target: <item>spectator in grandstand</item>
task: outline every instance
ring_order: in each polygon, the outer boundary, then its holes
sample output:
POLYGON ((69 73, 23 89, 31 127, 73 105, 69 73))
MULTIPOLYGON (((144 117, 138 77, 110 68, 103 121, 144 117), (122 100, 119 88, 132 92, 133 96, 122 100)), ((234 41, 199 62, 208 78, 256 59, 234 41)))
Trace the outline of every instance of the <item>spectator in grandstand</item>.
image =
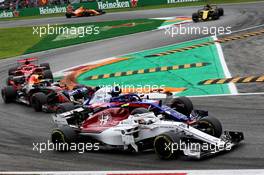
POLYGON ((9 9, 12 10, 14 10, 14 3, 11 1, 9 5, 9 9))
POLYGON ((16 0, 15 5, 15 10, 18 10, 19 6, 19 2, 21 1, 17 0, 16 0))

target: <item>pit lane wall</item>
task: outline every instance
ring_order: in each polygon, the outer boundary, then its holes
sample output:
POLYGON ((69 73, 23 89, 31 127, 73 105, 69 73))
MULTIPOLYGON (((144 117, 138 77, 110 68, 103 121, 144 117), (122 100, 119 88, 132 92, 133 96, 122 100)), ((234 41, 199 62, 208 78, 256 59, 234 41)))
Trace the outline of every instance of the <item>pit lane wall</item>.
MULTIPOLYGON (((82 6, 86 8, 93 9, 103 9, 101 10, 113 9, 132 8, 148 6, 169 4, 184 3, 192 2, 205 1, 203 0, 98 0, 96 1, 89 1, 84 3, 80 3, 72 4, 75 8, 82 6)), ((65 13, 66 11, 66 6, 68 5, 62 5, 60 6, 49 6, 33 8, 27 8, 21 9, 17 11, 12 11, 8 10, 0 11, 0 18, 10 18, 22 16, 22 17, 27 16, 35 16, 53 14, 61 13, 65 13)))

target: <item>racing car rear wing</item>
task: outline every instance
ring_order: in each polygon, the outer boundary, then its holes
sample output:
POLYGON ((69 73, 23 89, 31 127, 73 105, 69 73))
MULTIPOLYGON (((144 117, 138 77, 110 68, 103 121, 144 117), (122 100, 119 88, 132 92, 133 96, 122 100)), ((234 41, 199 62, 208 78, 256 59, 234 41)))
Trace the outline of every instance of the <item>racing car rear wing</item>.
POLYGON ((38 61, 38 58, 36 57, 30 57, 32 58, 27 58, 19 60, 17 60, 18 63, 22 63, 31 62, 38 61))

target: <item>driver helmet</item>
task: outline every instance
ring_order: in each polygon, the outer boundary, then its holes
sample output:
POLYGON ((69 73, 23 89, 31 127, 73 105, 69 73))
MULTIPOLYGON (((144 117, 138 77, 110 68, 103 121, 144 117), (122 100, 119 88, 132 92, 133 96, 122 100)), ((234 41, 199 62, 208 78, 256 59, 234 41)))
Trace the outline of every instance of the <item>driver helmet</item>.
POLYGON ((211 9, 211 5, 210 4, 206 4, 205 8, 207 9, 211 9))
POLYGON ((118 97, 122 92, 121 88, 119 86, 115 86, 114 89, 113 87, 110 93, 112 97, 118 97))
POLYGON ((32 74, 29 78, 28 83, 31 84, 36 84, 40 83, 40 80, 43 79, 43 75, 37 74, 32 74))
POLYGON ((31 64, 30 63, 30 61, 26 60, 24 64, 27 65, 31 64))

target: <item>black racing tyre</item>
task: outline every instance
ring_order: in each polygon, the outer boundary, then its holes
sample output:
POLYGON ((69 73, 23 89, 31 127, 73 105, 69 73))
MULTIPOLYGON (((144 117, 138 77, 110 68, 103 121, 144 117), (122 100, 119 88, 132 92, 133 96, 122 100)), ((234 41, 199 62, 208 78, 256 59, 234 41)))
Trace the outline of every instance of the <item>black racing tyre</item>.
POLYGON ((224 11, 223 8, 218 8, 218 12, 219 16, 223 16, 224 15, 224 11))
POLYGON ((10 86, 11 85, 10 81, 13 81, 14 76, 11 75, 7 77, 9 78, 6 79, 6 85, 10 86))
POLYGON ((76 109, 75 108, 74 104, 69 102, 70 103, 65 103, 59 104, 56 112, 57 113, 59 114, 62 113, 69 111, 76 109))
POLYGON ((50 66, 49 63, 42 63, 41 62, 40 67, 44 67, 45 70, 50 70, 50 66))
POLYGON ((72 16, 72 14, 71 13, 67 13, 65 14, 66 18, 71 18, 72 16))
POLYGON ((214 20, 218 20, 220 16, 217 10, 215 10, 212 14, 212 19, 214 20))
POLYGON ((17 93, 16 89, 12 86, 7 86, 5 87, 1 90, 1 92, 2 98, 5 103, 10 103, 14 101, 16 99, 17 93))
POLYGON ((87 17, 92 16, 92 14, 88 12, 84 12, 83 16, 87 17))
POLYGON ((180 148, 180 140, 181 138, 179 134, 176 134, 171 132, 167 132, 156 137, 154 140, 153 146, 156 154, 159 158, 165 160, 169 160, 177 158, 180 154, 181 153, 180 148))
POLYGON ((36 112, 41 112, 42 110, 42 106, 47 103, 47 95, 43 94, 45 93, 40 92, 33 94, 33 95, 31 99, 31 104, 33 108, 34 108, 36 112))
POLYGON ((140 114, 147 113, 150 111, 145 108, 135 108, 137 109, 133 109, 131 113, 131 115, 140 114))
POLYGON ((198 13, 194 13, 193 12, 192 17, 193 22, 196 22, 194 23, 199 22, 199 18, 198 13))
POLYGON ((45 70, 44 69, 43 74, 44 79, 51 79, 53 82, 53 75, 51 71, 52 70, 45 70))
POLYGON ((53 130, 51 134, 51 139, 52 143, 56 146, 55 149, 57 151, 67 151, 71 150, 69 148, 71 143, 75 143, 77 140, 78 135, 77 135, 76 131, 72 128, 66 125, 63 125, 53 130))
POLYGON ((100 9, 96 10, 96 11, 101 14, 105 14, 106 12, 100 9))
POLYGON ((196 128, 206 133, 215 137, 220 138, 220 137, 222 134, 222 125, 220 121, 218 119, 211 116, 207 116, 209 117, 205 117, 197 121, 196 128))
POLYGON ((18 66, 17 66, 10 68, 8 71, 8 75, 14 75, 14 73, 18 68, 18 66))
POLYGON ((174 99, 172 102, 170 107, 179 112, 187 116, 191 116, 190 115, 193 110, 193 105, 192 101, 188 98, 183 96, 184 97, 179 97, 174 99))

